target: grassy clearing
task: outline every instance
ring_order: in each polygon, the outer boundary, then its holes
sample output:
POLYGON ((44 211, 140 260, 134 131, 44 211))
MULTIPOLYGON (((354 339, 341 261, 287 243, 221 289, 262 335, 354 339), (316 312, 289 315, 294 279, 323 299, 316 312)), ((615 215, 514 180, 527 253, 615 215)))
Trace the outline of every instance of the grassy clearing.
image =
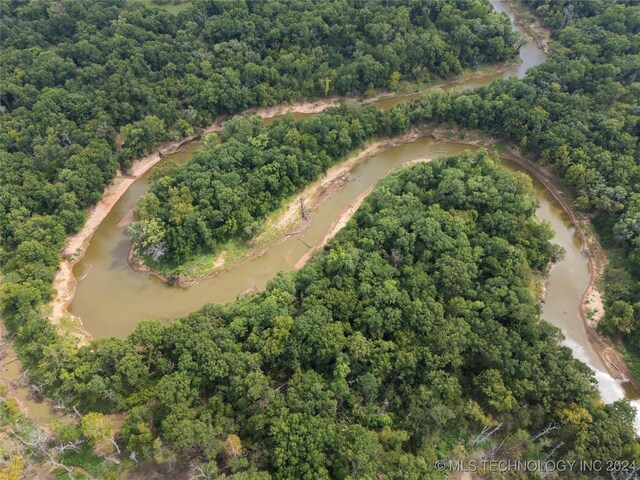
MULTIPOLYGON (((64 464, 70 467, 78 467, 89 473, 95 478, 99 478, 107 480, 115 480, 122 477, 122 473, 130 468, 134 463, 129 460, 120 460, 119 464, 106 460, 94 454, 90 447, 85 443, 81 449, 77 451, 70 450, 65 453, 62 458, 64 464)), ((60 478, 68 478, 66 471, 59 469, 60 478)), ((85 474, 85 478, 93 478, 90 476, 85 474)), ((83 478, 77 476, 76 474, 76 478, 83 478)))
POLYGON ((299 219, 295 217, 281 225, 275 226, 278 220, 283 216, 299 193, 295 193, 295 197, 285 200, 280 208, 272 213, 263 221, 260 233, 249 241, 234 238, 222 244, 214 251, 203 254, 197 255, 180 264, 155 262, 145 259, 145 264, 154 271, 166 277, 171 278, 179 277, 187 281, 196 280, 238 263, 253 252, 258 252, 267 247, 277 240, 297 223, 299 219), (224 255, 224 261, 222 265, 215 266, 221 255, 224 255))
POLYGON ((148 6, 153 6, 165 9, 171 13, 176 14, 186 9, 191 6, 192 2, 190 1, 178 4, 169 3, 161 5, 154 3, 153 0, 136 0, 148 6))

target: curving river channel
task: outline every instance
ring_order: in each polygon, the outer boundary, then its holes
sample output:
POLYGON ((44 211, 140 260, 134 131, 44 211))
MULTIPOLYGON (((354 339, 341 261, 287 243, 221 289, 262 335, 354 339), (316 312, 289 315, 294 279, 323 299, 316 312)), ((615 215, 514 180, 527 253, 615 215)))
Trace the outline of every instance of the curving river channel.
MULTIPOLYGON (((473 147, 466 144, 451 142, 439 142, 431 138, 423 137, 413 142, 391 148, 365 160, 350 170, 348 180, 343 187, 312 212, 313 224, 300 238, 294 235, 268 248, 264 254, 229 270, 208 278, 189 288, 171 287, 154 275, 132 271, 127 261, 129 242, 124 220, 136 201, 147 189, 148 173, 133 183, 115 205, 94 234, 84 257, 73 269, 78 282, 74 298, 68 308, 70 313, 82 319, 85 330, 95 337, 125 337, 143 319, 170 320, 193 311, 210 302, 226 302, 251 289, 261 289, 278 271, 290 271, 308 252, 308 245, 319 245, 339 215, 389 171, 412 160, 452 155, 473 147)), ((579 315, 581 296, 589 282, 590 274, 587 258, 582 254, 580 241, 563 209, 540 182, 533 178, 536 194, 540 204, 537 214, 539 218, 550 222, 555 232, 554 242, 565 248, 566 256, 550 271, 546 302, 543 306, 543 318, 562 329, 566 338, 565 344, 571 348, 575 356, 586 363, 594 370, 603 400, 609 402, 625 397, 625 385, 611 377, 588 341, 584 325, 579 315)), ((444 88, 478 88, 500 78, 523 77, 528 68, 545 62, 547 55, 531 40, 521 51, 522 63, 489 75, 462 81, 444 88)), ((198 142, 192 142, 181 152, 168 156, 163 161, 185 163, 199 146, 198 142)), ((389 108, 398 103, 409 100, 412 94, 374 101, 379 108, 389 108)), ((509 13, 515 30, 522 31, 513 14, 498 0, 490 0, 495 9, 509 13)), ((522 171, 522 167, 503 159, 505 168, 522 171)), ((640 422, 636 419, 636 432, 640 431, 640 422)), ((634 400, 635 407, 640 407, 640 401, 634 400)), ((297 118, 306 116, 298 113, 297 118)))
MULTIPOLYGON (((404 163, 420 158, 432 158, 456 154, 470 147, 463 144, 437 142, 425 137, 411 143, 391 148, 360 163, 349 172, 349 178, 345 186, 313 211, 313 225, 304 234, 304 243, 295 235, 269 248, 264 255, 208 278, 189 288, 173 287, 154 275, 133 271, 126 261, 130 242, 126 226, 126 218, 138 198, 146 192, 150 171, 133 183, 117 202, 95 232, 82 260, 75 265, 74 274, 78 281, 75 294, 68 308, 69 313, 81 318, 85 330, 95 337, 126 337, 142 319, 172 320, 195 310, 210 302, 226 302, 251 289, 260 289, 279 271, 293 270, 295 265, 308 251, 307 245, 317 245, 324 238, 338 215, 360 195, 376 183, 386 173, 404 163)), ((543 63, 548 56, 531 41, 521 49, 521 63, 494 73, 450 84, 443 88, 457 88, 472 89, 487 85, 498 78, 523 77, 528 68, 543 63)), ((190 142, 184 151, 168 156, 159 164, 166 162, 185 163, 199 146, 199 142, 190 142)), ((399 103, 408 101, 416 93, 386 98, 373 102, 378 108, 390 108, 399 103)), ((495 10, 506 11, 500 0, 492 0, 495 10)), ((522 30, 511 13, 512 24, 516 30, 522 30)), ((314 115, 297 113, 293 116, 298 119, 314 115)), ((273 117, 266 122, 276 121, 279 117, 273 117)))

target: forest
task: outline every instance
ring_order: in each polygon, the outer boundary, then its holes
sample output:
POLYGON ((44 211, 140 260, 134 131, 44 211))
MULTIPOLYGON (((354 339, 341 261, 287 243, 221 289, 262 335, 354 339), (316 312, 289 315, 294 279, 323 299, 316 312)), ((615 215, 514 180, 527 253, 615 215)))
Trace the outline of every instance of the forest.
MULTIPOLYGON (((241 479, 294 478, 440 478, 431 468, 436 458, 462 458, 478 448, 497 457, 640 460, 640 453, 631 428, 632 410, 626 401, 605 406, 598 398, 591 372, 560 344, 560 331, 541 321, 531 287, 533 271, 542 272, 553 255, 548 227, 533 220, 535 203, 526 180, 502 171, 486 153, 437 161, 396 172, 378 186, 344 230, 299 273, 277 276, 262 293, 223 305, 210 305, 167 326, 144 321, 127 340, 98 339, 79 349, 46 321, 46 306, 64 238, 82 226, 87 208, 97 201, 115 172, 162 141, 193 133, 220 115, 291 100, 396 88, 399 81, 424 81, 460 73, 462 69, 512 59, 519 43, 507 20, 482 2, 230 2, 198 0, 177 15, 133 2, 73 0, 58 2, 0 2, 2 52, 0 151, 0 253, 2 318, 15 337, 21 362, 49 397, 85 413, 79 430, 102 455, 113 455, 116 448, 137 459, 171 465, 194 458, 211 474, 241 479), (128 412, 116 433, 110 413, 128 412), (484 428, 497 430, 491 439, 475 437, 484 428), (552 421, 562 426, 536 439, 552 421)), ((233 118, 221 132, 222 144, 203 150, 188 166, 160 171, 138 209, 134 235, 143 248, 165 241, 167 255, 179 262, 200 248, 212 249, 233 235, 251 237, 270 210, 369 138, 394 135, 430 123, 483 131, 517 144, 554 169, 575 192, 575 206, 590 213, 606 246, 614 252, 606 278, 604 331, 620 339, 640 359, 640 210, 637 90, 640 8, 634 2, 535 0, 528 4, 553 30, 554 50, 549 60, 522 79, 505 80, 474 92, 433 92, 386 112, 347 105, 307 122, 283 121, 267 128, 252 118, 233 118)))
POLYGON ((381 182, 344 230, 300 272, 276 276, 263 292, 223 305, 212 305, 163 327, 158 321, 144 321, 127 340, 98 339, 74 352, 60 352, 61 370, 48 385, 71 402, 93 412, 128 411, 117 437, 124 451, 165 464, 196 457, 211 474, 233 474, 235 478, 440 478, 431 465, 439 456, 460 455, 492 444, 474 439, 483 428, 497 428, 504 450, 492 450, 494 458, 540 458, 553 452, 565 459, 636 459, 640 453, 630 425, 633 411, 626 401, 605 406, 599 399, 589 368, 573 358, 569 349, 559 346, 559 330, 540 320, 537 301, 531 288, 532 273, 544 269, 554 254, 549 227, 534 220, 536 204, 528 178, 502 169, 485 151, 417 165, 396 172, 381 182), (555 420, 563 426, 539 438, 533 438, 555 420))
POLYGON ((79 229, 84 223, 86 209, 96 202, 119 168, 129 168, 132 159, 150 151, 158 142, 191 134, 220 115, 248 108, 325 95, 362 93, 378 88, 395 88, 401 79, 426 81, 460 73, 462 69, 512 59, 519 41, 506 18, 492 12, 491 6, 478 0, 455 2, 362 2, 249 2, 199 1, 176 17, 164 10, 122 0, 98 0, 29 1, 3 0, 0 4, 1 61, 2 66, 0 148, 0 268, 4 274, 2 309, 13 330, 51 297, 51 282, 59 260, 58 253, 66 235, 79 229))
POLYGON ((573 17, 569 24, 553 34, 559 45, 548 61, 530 71, 525 79, 500 80, 473 92, 431 92, 409 103, 399 105, 387 112, 366 108, 358 112, 347 106, 309 121, 289 122, 263 129, 254 121, 254 132, 247 126, 230 142, 224 142, 230 135, 222 136, 223 144, 197 156, 195 162, 157 180, 150 195, 140 204, 138 230, 134 236, 142 247, 147 248, 154 242, 166 242, 166 257, 179 261, 199 248, 212 249, 229 235, 250 236, 260 227, 255 222, 277 208, 282 200, 369 138, 396 135, 416 126, 437 123, 470 129, 479 129, 520 146, 544 164, 552 167, 566 185, 575 192, 574 206, 590 215, 603 243, 612 253, 604 284, 606 315, 599 325, 603 332, 623 341, 627 348, 628 359, 636 375, 640 377, 640 150, 638 143, 640 112, 637 107, 639 95, 637 77, 640 72, 640 46, 636 37, 640 31, 640 6, 611 2, 576 2, 566 11, 560 11, 553 3, 537 2, 532 5, 553 28, 573 17), (233 166, 235 199, 207 178, 230 178, 218 172, 248 155, 257 160, 263 155, 256 165, 245 164, 233 166), (251 134, 250 146, 236 147, 236 140, 244 141, 251 134), (190 211, 182 217, 175 214, 176 208, 190 211), (253 182, 242 182, 242 176, 250 174, 253 182), (170 218, 182 220, 180 225, 171 224, 170 218), (318 138, 326 136, 332 140, 325 144, 318 138), (287 151, 296 151, 295 155, 287 159, 287 151), (261 153, 251 152, 251 148, 261 149, 261 153))

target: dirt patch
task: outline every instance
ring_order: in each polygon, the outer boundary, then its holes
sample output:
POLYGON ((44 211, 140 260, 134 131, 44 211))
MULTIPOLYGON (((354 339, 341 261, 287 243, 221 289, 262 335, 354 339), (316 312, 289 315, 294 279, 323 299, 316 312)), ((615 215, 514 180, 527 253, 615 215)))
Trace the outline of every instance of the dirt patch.
MULTIPOLYGON (((71 302, 75 293, 77 281, 73 273, 73 267, 84 255, 94 233, 116 203, 133 183, 166 156, 174 153, 187 143, 195 140, 201 135, 192 135, 176 141, 168 142, 160 145, 156 152, 135 160, 131 169, 127 173, 119 172, 105 191, 100 201, 89 211, 86 222, 80 231, 68 237, 62 253, 63 259, 54 279, 53 286, 56 292, 54 298, 50 303, 50 311, 49 320, 59 326, 61 318, 70 317, 75 318, 68 311, 68 306, 71 302)), ((333 97, 325 100, 313 102, 306 102, 251 109, 242 113, 256 115, 267 118, 288 113, 317 113, 329 107, 337 105, 338 97, 333 97)), ((74 333, 80 345, 86 343, 90 338, 89 334, 82 329, 80 319, 76 319, 80 325, 79 331, 74 333)), ((203 130, 203 134, 219 131, 222 124, 228 117, 220 117, 214 123, 203 130)), ((130 224, 133 218, 133 210, 119 222, 119 226, 126 226, 130 224)))
MULTIPOLYGON (((159 278, 175 286, 190 287, 223 271, 229 271, 266 254, 269 249, 281 243, 291 236, 303 234, 312 224, 312 220, 304 220, 301 216, 301 200, 307 210, 313 210, 333 196, 338 191, 349 181, 351 169, 368 159, 390 148, 414 141, 427 134, 427 130, 414 129, 406 134, 392 139, 385 139, 374 142, 357 154, 330 168, 323 177, 310 185, 289 201, 284 209, 283 213, 267 221, 264 228, 264 232, 249 243, 256 246, 249 249, 245 255, 231 266, 213 264, 214 269, 205 275, 196 278, 174 277, 169 277, 151 269, 130 248, 129 255, 129 265, 136 271, 154 274, 159 278), (266 242, 265 236, 275 239, 266 242)), ((358 203, 350 213, 343 212, 332 226, 331 231, 323 241, 323 245, 345 225, 360 204, 358 203)), ((314 251, 321 247, 311 247, 309 258, 314 251)), ((360 201, 365 198, 366 193, 360 201)))
MULTIPOLYGON (((169 142, 161 145, 156 153, 141 158, 135 161, 131 171, 126 174, 119 173, 110 186, 106 189, 100 202, 90 210, 86 223, 79 232, 69 237, 62 253, 63 259, 53 283, 56 294, 50 305, 51 313, 49 317, 54 324, 59 325, 62 318, 69 317, 68 307, 74 296, 77 284, 72 267, 83 257, 93 234, 114 205, 134 181, 160 161, 163 155, 172 154, 182 145, 198 137, 194 135, 174 142, 169 142)), ((271 118, 288 113, 314 114, 338 105, 344 98, 332 97, 326 99, 309 102, 302 102, 249 109, 242 113, 257 115, 263 118, 271 118)), ((516 62, 485 72, 477 72, 464 78, 460 78, 427 87, 415 95, 417 95, 431 88, 463 83, 467 80, 496 74, 513 66, 516 62)), ((384 93, 369 99, 355 98, 363 103, 370 103, 386 98, 404 95, 396 93, 384 93)), ((229 117, 220 117, 212 124, 203 130, 203 134, 219 131, 222 123, 229 117)), ((77 333, 79 343, 85 343, 90 337, 82 328, 80 319, 76 319, 80 326, 77 333)), ((279 221, 284 225, 288 224, 295 215, 295 209, 289 212, 279 221)), ((132 219, 132 212, 120 221, 121 226, 127 226, 132 219)), ((138 269, 148 270, 141 262, 135 260, 130 262, 138 269)), ((122 138, 118 137, 118 143, 122 145, 122 138)), ((509 4, 512 9, 516 10, 514 6, 509 4)), ((283 225, 275 225, 276 228, 283 225)))
POLYGON ((285 115, 289 113, 312 114, 320 113, 328 108, 334 107, 338 106, 340 101, 344 100, 344 98, 335 96, 320 100, 309 102, 286 104, 281 104, 269 107, 260 107, 247 110, 244 114, 249 115, 256 115, 264 119, 268 119, 279 116, 285 115))
POLYGON ((85 254, 91 238, 101 223, 116 203, 133 183, 161 160, 165 156, 176 152, 182 145, 195 139, 195 135, 176 141, 168 142, 161 145, 156 152, 136 160, 128 173, 119 172, 105 191, 100 201, 90 210, 83 228, 75 234, 68 237, 66 244, 62 252, 63 259, 54 279, 53 286, 57 294, 50 304, 51 312, 48 319, 54 324, 59 325, 62 318, 69 317, 75 318, 79 324, 78 332, 74 332, 80 345, 86 343, 90 337, 88 333, 83 330, 80 320, 70 314, 67 309, 75 293, 77 281, 73 273, 73 267, 85 254))
POLYGON ((221 268, 224 264, 226 259, 227 253, 226 251, 223 251, 219 256, 214 262, 214 267, 217 268, 221 268))
POLYGON ((354 156, 330 168, 324 177, 305 188, 303 192, 290 201, 289 205, 281 216, 267 224, 267 228, 280 228, 291 225, 292 221, 297 220, 300 215, 300 200, 304 200, 305 205, 308 209, 313 209, 326 200, 348 182, 349 175, 353 168, 371 157, 393 147, 414 141, 422 135, 418 130, 414 130, 409 133, 394 139, 385 139, 374 142, 354 156))
MULTIPOLYGON (((510 147, 505 153, 505 157, 519 165, 541 182, 566 213, 581 242, 582 252, 589 261, 590 281, 580 300, 579 315, 582 320, 587 338, 592 347, 602 361, 610 375, 617 380, 629 380, 637 391, 640 385, 614 344, 597 330, 597 321, 604 315, 604 307, 602 301, 602 296, 597 286, 602 278, 608 261, 607 257, 592 229, 583 227, 590 225, 588 217, 574 211, 567 201, 565 196, 571 196, 570 192, 561 190, 558 186, 561 182, 549 170, 528 158, 516 147, 510 147), (590 321, 588 310, 596 310, 590 321)), ((495 146, 495 140, 476 132, 471 132, 475 139, 455 141, 476 146, 482 146, 491 147, 495 146)), ((434 138, 444 138, 438 132, 434 132, 434 138)))

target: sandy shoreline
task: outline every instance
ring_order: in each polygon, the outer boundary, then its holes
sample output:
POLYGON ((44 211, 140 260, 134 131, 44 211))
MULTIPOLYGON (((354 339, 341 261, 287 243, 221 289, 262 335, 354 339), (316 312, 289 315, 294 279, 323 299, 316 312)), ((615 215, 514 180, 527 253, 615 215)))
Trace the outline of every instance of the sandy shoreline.
MULTIPOLYGON (((346 184, 348 180, 348 176, 352 169, 366 160, 389 149, 403 144, 410 143, 425 135, 425 130, 414 129, 404 135, 390 139, 384 139, 376 141, 344 161, 330 168, 324 176, 307 187, 300 193, 288 201, 283 213, 278 216, 267 221, 264 231, 269 232, 275 230, 281 233, 266 246, 249 250, 242 258, 231 265, 225 266, 223 262, 216 265, 216 270, 196 278, 181 278, 169 280, 165 275, 150 269, 145 265, 140 263, 130 249, 128 258, 131 268, 138 271, 152 274, 173 285, 183 287, 190 287, 223 271, 230 271, 254 259, 264 255, 272 247, 280 244, 292 235, 303 233, 312 224, 299 218, 300 212, 300 200, 304 199, 305 205, 309 210, 313 210, 346 184)), ((349 207, 336 218, 320 246, 314 246, 305 257, 304 263, 297 262, 294 268, 299 268, 305 264, 316 250, 321 247, 345 225, 367 194, 373 189, 375 185, 361 195, 360 202, 355 206, 350 214, 346 211, 349 207)), ((261 244, 259 235, 255 242, 261 244)), ((375 181, 376 183, 387 174, 375 181)), ((414 161, 402 165, 406 165, 414 161)))
MULTIPOLYGON (((53 284, 56 294, 50 304, 51 310, 49 320, 58 326, 62 318, 66 317, 75 318, 68 312, 67 308, 75 294, 77 280, 73 273, 73 266, 84 257, 92 236, 116 203, 134 182, 159 162, 166 155, 174 153, 184 144, 194 140, 197 136, 193 135, 179 140, 165 143, 160 146, 156 152, 136 160, 128 173, 118 172, 111 184, 107 187, 101 199, 88 213, 86 222, 80 231, 68 237, 64 248, 61 253, 62 259, 59 269, 56 273, 53 284)), ((82 344, 91 336, 80 327, 81 331, 78 340, 82 344)))
MULTIPOLYGON (((540 181, 547 190, 559 204, 567 215, 573 227, 580 238, 582 251, 589 263, 590 278, 589 283, 581 297, 579 307, 579 315, 582 321, 586 336, 591 347, 603 363, 610 375, 614 378, 631 382, 636 390, 640 390, 640 386, 620 353, 609 339, 603 336, 597 329, 597 319, 602 318, 604 311, 601 294, 598 290, 597 285, 604 273, 607 259, 597 238, 593 235, 589 235, 582 226, 576 213, 566 200, 563 192, 557 187, 559 180, 552 174, 538 164, 528 159, 517 149, 511 148, 506 158, 516 163, 540 181), (590 310, 595 310, 594 321, 590 321, 587 311, 587 305, 590 310)), ((471 145, 493 145, 491 139, 469 141, 457 140, 461 143, 467 143, 471 145)), ((580 214, 580 219, 588 224, 588 219, 580 214)))
MULTIPOLYGON (((561 191, 556 185, 558 180, 541 166, 528 159, 517 149, 511 149, 505 157, 519 165, 541 182, 563 209, 580 238, 583 253, 589 261, 590 282, 580 298, 579 313, 587 338, 592 348, 601 360, 611 376, 616 379, 631 382, 636 389, 640 389, 637 381, 620 353, 610 341, 597 331, 597 321, 604 313, 601 295, 596 285, 604 272, 607 260, 595 235, 588 235, 561 191), (591 322, 587 313, 587 306, 597 311, 591 322)), ((315 245, 294 265, 298 270, 308 263, 315 253, 320 250, 347 224, 366 198, 375 188, 382 179, 397 170, 414 164, 433 160, 431 158, 418 158, 398 166, 382 175, 373 185, 363 192, 345 208, 334 221, 321 241, 315 245)), ((430 134, 436 139, 442 141, 452 141, 445 138, 436 131, 415 130, 395 140, 392 145, 385 142, 377 142, 364 152, 353 160, 362 160, 376 154, 380 148, 386 149, 406 143, 410 143, 422 137, 430 134)), ((474 140, 455 140, 459 143, 465 143, 471 146, 493 146, 493 140, 486 137, 474 140)), ((348 168, 353 168, 357 163, 353 162, 348 168)))
POLYGON ((597 284, 602 277, 606 264, 606 259, 601 255, 595 255, 594 251, 602 250, 598 240, 594 235, 588 235, 582 225, 574 211, 565 199, 564 195, 557 187, 557 180, 551 176, 536 164, 519 155, 513 155, 511 159, 527 170, 539 180, 561 206, 569 218, 572 225, 581 240, 582 252, 589 262, 590 282, 580 298, 579 313, 588 341, 605 366, 609 374, 615 379, 630 381, 636 389, 640 389, 638 383, 622 356, 609 339, 603 336, 597 329, 597 321, 591 322, 587 313, 587 298, 589 307, 597 312, 595 318, 600 319, 604 314, 604 307, 601 294, 598 290, 597 284))
MULTIPOLYGON (((129 172, 125 174, 119 171, 110 185, 106 188, 100 201, 89 210, 85 224, 80 231, 68 237, 66 244, 61 253, 63 258, 54 279, 53 286, 55 293, 53 300, 49 304, 50 311, 49 320, 57 326, 63 318, 72 318, 77 322, 79 331, 75 333, 80 345, 85 343, 92 338, 82 327, 82 320, 68 313, 68 308, 75 294, 77 280, 73 273, 73 268, 83 257, 94 233, 116 203, 134 182, 152 168, 165 156, 175 152, 186 143, 196 140, 200 135, 192 135, 176 141, 164 143, 158 147, 156 152, 135 160, 129 172)), ((255 115, 268 119, 289 113, 314 114, 336 106, 348 98, 335 96, 315 101, 284 104, 268 107, 254 107, 238 114, 240 115, 255 115)), ((520 63, 520 61, 507 64, 486 72, 475 72, 466 77, 454 79, 426 87, 419 92, 407 93, 383 93, 369 99, 355 98, 359 103, 366 104, 389 98, 420 95, 430 89, 459 84, 467 80, 475 80, 502 72, 520 63)), ((228 117, 224 116, 219 118, 203 130, 202 135, 217 131, 228 117)), ((137 268, 145 270, 140 264, 137 268)))
POLYGON ((547 54, 549 53, 548 46, 550 35, 550 31, 542 25, 539 19, 534 15, 528 11, 515 5, 512 0, 500 0, 514 15, 516 25, 517 25, 523 28, 536 44, 538 48, 547 54), (527 19, 526 23, 523 19, 527 19))

